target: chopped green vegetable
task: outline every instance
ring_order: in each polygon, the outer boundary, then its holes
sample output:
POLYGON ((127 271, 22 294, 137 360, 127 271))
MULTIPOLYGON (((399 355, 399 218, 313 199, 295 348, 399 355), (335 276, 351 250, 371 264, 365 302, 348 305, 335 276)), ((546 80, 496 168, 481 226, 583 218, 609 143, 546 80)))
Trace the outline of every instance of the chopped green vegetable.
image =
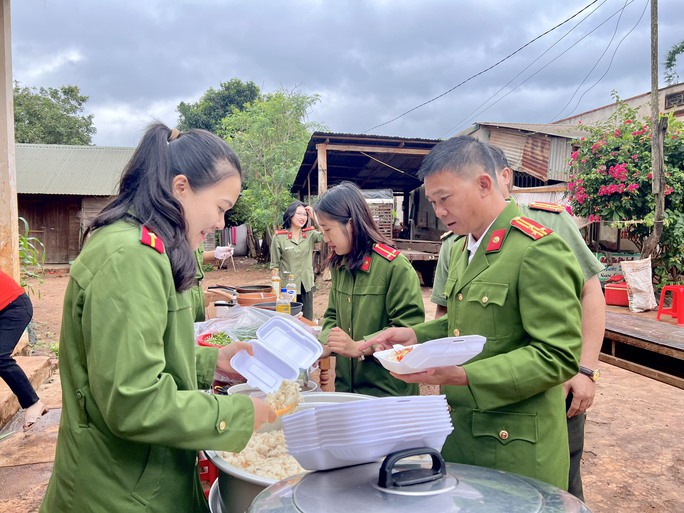
POLYGON ((206 341, 206 342, 214 345, 223 346, 231 343, 232 341, 226 333, 222 332, 216 332, 211 335, 206 341))

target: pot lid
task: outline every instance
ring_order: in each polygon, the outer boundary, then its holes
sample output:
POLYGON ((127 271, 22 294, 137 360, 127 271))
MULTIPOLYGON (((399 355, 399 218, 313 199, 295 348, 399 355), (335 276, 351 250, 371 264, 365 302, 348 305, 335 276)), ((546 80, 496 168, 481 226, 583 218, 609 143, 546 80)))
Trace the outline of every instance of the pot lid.
MULTIPOLYGON (((260 494, 249 509, 248 513, 321 513, 347 513, 359 511, 372 511, 376 513, 414 513, 423 511, 461 513, 591 513, 583 503, 566 492, 545 483, 511 473, 480 467, 449 463, 444 463, 444 475, 415 485, 396 483, 385 490, 379 483, 379 474, 387 459, 382 463, 377 462, 333 470, 308 473, 276 483, 260 494)), ((435 471, 435 458, 431 464, 422 460, 405 460, 392 466, 389 473, 407 472, 400 480, 411 481, 412 472, 435 471)))

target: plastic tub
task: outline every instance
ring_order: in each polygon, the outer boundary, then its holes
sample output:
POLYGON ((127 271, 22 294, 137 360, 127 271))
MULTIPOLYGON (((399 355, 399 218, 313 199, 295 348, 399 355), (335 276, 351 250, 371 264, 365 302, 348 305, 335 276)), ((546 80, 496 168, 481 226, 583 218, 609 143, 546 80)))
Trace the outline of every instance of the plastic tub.
MULTIPOLYGON (((265 309, 266 310, 275 311, 276 302, 266 302, 262 303, 258 303, 253 305, 255 308, 265 309)), ((299 302, 291 302, 291 310, 290 314, 294 316, 302 312, 303 304, 299 302)))

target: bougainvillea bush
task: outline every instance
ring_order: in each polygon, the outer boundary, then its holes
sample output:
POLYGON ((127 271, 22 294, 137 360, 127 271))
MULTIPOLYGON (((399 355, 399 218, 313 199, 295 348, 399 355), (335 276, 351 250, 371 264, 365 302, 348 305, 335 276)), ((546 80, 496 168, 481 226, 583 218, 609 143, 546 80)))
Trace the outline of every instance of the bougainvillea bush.
MULTIPOLYGON (((641 250, 645 239, 651 232, 654 220, 655 198, 652 191, 651 146, 650 118, 639 116, 637 111, 618 101, 618 109, 605 124, 582 127, 588 134, 575 143, 579 148, 572 153, 570 163, 571 175, 568 187, 571 203, 572 214, 597 222, 604 221, 627 232, 628 237, 641 250)), ((661 284, 682 282, 684 274, 684 125, 670 115, 667 133, 664 138, 665 184, 665 215, 663 231, 657 253, 653 256, 654 278, 661 284)))

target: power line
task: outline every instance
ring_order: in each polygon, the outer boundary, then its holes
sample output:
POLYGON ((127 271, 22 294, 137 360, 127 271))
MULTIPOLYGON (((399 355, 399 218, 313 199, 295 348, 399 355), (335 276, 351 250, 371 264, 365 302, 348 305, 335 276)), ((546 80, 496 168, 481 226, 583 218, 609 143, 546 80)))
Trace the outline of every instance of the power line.
POLYGON ((567 19, 533 39, 507 56, 485 69, 466 79, 450 89, 439 95, 416 106, 386 122, 377 125, 361 133, 365 134, 377 128, 387 125, 416 110, 448 94, 473 79, 487 72, 510 58, 525 48, 539 39, 567 23, 600 0, 595 0, 567 19))
MULTIPOLYGON (((603 2, 581 20, 565 34, 517 74, 486 100, 470 112, 442 137, 445 138, 449 136, 466 121, 494 98, 519 77, 533 65, 549 52, 564 39, 568 36, 579 26, 607 2, 607 0, 603 0, 603 2)), ((489 107, 486 110, 500 101, 499 99, 489 107)))
POLYGON ((641 21, 650 3, 650 0, 646 0, 644 8, 642 11, 641 15, 635 24, 619 42, 616 46, 610 61, 606 70, 600 78, 580 96, 576 105, 574 109, 569 113, 568 117, 572 115, 580 105, 582 99, 586 94, 603 80, 610 70, 615 57, 618 50, 624 40, 634 31, 641 21))
MULTIPOLYGON (((557 56, 536 71, 500 98, 485 109, 481 110, 476 116, 478 116, 485 112, 505 98, 542 71, 561 57, 593 33, 604 25, 614 17, 620 13, 621 9, 614 13, 605 20, 590 31, 557 56)), ((464 125, 462 124, 454 129, 454 131, 464 125)), ((636 0, 630 0, 630 4, 634 2, 636 0)))
POLYGON ((558 119, 562 113, 570 104, 579 90, 596 68, 610 47, 618 31, 620 22, 624 13, 625 8, 628 6, 628 1, 626 0, 620 12, 620 14, 617 20, 614 31, 608 43, 603 51, 596 61, 593 66, 578 85, 570 98, 561 110, 556 115, 552 117, 552 121, 558 119))

